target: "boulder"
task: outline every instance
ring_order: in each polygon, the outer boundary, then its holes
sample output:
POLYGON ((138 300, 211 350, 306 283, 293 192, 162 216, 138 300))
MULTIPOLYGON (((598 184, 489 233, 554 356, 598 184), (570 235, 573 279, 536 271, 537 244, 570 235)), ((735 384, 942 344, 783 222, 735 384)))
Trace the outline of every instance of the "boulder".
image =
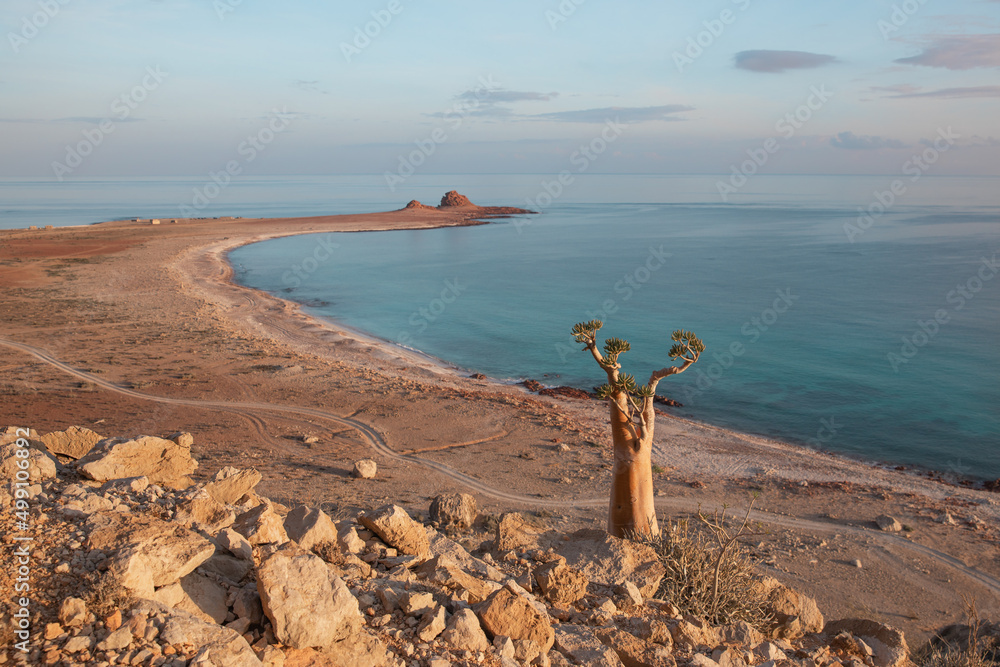
POLYGON ((178 503, 176 507, 176 520, 185 525, 195 527, 204 532, 213 534, 233 524, 236 518, 235 512, 229 507, 218 502, 204 489, 198 489, 194 495, 178 503))
POLYGON ((359 632, 363 623, 357 600, 321 558, 292 545, 288 545, 272 554, 259 565, 256 571, 257 582, 264 612, 271 621, 276 638, 284 644, 294 648, 329 647, 359 632))
POLYGON ((225 528, 219 532, 216 538, 217 543, 235 556, 244 560, 253 562, 253 548, 246 538, 231 528, 225 528))
POLYGON ((910 652, 903 632, 890 626, 882 624, 872 620, 854 619, 844 619, 827 623, 821 632, 829 638, 845 632, 864 641, 874 651, 873 660, 877 667, 903 667, 909 663, 909 656, 910 652))
POLYGON ((702 619, 687 615, 682 619, 670 627, 672 638, 674 644, 691 650, 706 649, 710 650, 718 645, 721 640, 719 632, 712 626, 702 619))
POLYGON ((328 515, 318 508, 310 508, 303 506, 299 506, 290 511, 284 519, 284 528, 289 538, 293 540, 306 550, 312 550, 315 545, 325 542, 337 543, 338 533, 335 525, 328 515))
POLYGON ((228 505, 234 504, 241 498, 252 491, 262 478, 261 474, 255 469, 246 469, 242 470, 227 466, 216 473, 211 481, 205 484, 205 491, 221 504, 228 505))
POLYGON ((785 586, 772 577, 764 577, 758 585, 759 590, 768 600, 768 604, 775 616, 775 623, 778 628, 788 623, 793 617, 797 617, 801 633, 817 633, 822 631, 824 627, 824 619, 814 599, 785 586))
POLYGON ((153 601, 143 600, 136 605, 135 610, 142 614, 154 617, 158 626, 162 628, 159 634, 159 641, 171 645, 190 645, 198 648, 198 652, 190 664, 225 665, 229 667, 264 667, 245 639, 233 630, 211 623, 206 622, 182 610, 169 608, 153 601))
POLYGON ((625 667, 676 667, 676 662, 669 647, 648 644, 629 633, 614 627, 599 628, 594 631, 596 637, 604 644, 614 651, 625 667))
POLYGON ((211 575, 217 578, 221 577, 226 582, 237 585, 249 574, 253 566, 252 561, 219 552, 204 562, 198 569, 206 574, 211 575))
POLYGON ((24 438, 30 441, 40 441, 40 435, 33 429, 25 429, 21 427, 9 426, 0 430, 0 446, 16 442, 19 438, 24 438))
POLYGON ((438 584, 447 589, 459 592, 465 590, 468 594, 468 602, 472 604, 483 601, 496 590, 501 587, 499 583, 484 581, 466 571, 448 555, 439 555, 429 560, 419 567, 416 572, 419 577, 438 584))
POLYGON ((352 474, 353 477, 361 479, 372 479, 376 477, 377 471, 377 464, 374 460, 368 459, 364 459, 355 462, 353 467, 352 474))
POLYGON ((478 651, 488 650, 490 644, 474 611, 467 609, 460 609, 453 615, 441 637, 442 641, 459 650, 478 651))
POLYGON ((572 624, 561 624, 555 629, 554 637, 557 650, 578 665, 587 665, 591 667, 623 667, 623 663, 614 650, 603 643, 598 639, 592 630, 586 627, 572 624))
POLYGON ((143 436, 134 439, 122 438, 113 438, 102 440, 85 456, 77 462, 77 469, 87 478, 102 482, 115 479, 143 476, 148 477, 150 482, 174 489, 185 489, 193 483, 188 476, 197 468, 197 463, 191 456, 190 448, 181 446, 173 441, 151 436, 143 436))
POLYGON ((14 442, 0 446, 0 474, 4 481, 14 481, 19 471, 27 471, 29 481, 35 483, 56 477, 57 473, 56 461, 46 453, 33 447, 21 447, 14 442), (21 463, 27 461, 26 465, 21 463))
POLYGON ((475 522, 478 515, 477 503, 473 496, 463 493, 438 495, 432 500, 429 512, 431 521, 437 524, 441 530, 468 530, 475 522))
POLYGON ((423 526, 411 518, 404 509, 395 505, 390 505, 373 514, 364 514, 359 517, 362 524, 390 546, 405 554, 426 557, 430 555, 430 546, 427 534, 423 526))
POLYGON ((537 546, 537 532, 529 526, 520 513, 504 513, 497 525, 493 547, 495 551, 502 552, 513 550, 523 550, 537 546))
POLYGON ((232 528, 238 533, 244 536, 251 545, 272 544, 284 544, 289 540, 284 528, 284 523, 282 519, 272 508, 270 504, 265 502, 237 516, 232 528))
POLYGON ((563 606, 575 603, 586 595, 589 579, 578 571, 568 566, 561 559, 546 564, 539 568, 534 573, 535 580, 544 596, 554 604, 563 606))
POLYGON ((58 611, 58 618, 63 627, 82 627, 86 621, 88 613, 84 600, 73 597, 63 599, 58 611))
POLYGON ((225 622, 229 610, 226 603, 227 595, 227 590, 215 581, 197 573, 191 573, 181 579, 179 583, 184 594, 176 607, 192 614, 208 622, 213 622, 220 625, 225 622))
POLYGON ((215 546, 205 538, 177 524, 146 515, 135 516, 116 512, 101 512, 90 517, 87 522, 89 530, 88 546, 91 550, 100 549, 111 556, 111 569, 121 585, 139 597, 151 597, 154 588, 173 584, 192 572, 215 553, 215 546))
POLYGON ((627 581, 634 583, 644 598, 655 598, 661 581, 666 571, 652 547, 611 536, 602 530, 584 529, 571 534, 569 540, 556 547, 557 552, 565 558, 568 565, 575 568, 593 582, 608 586, 615 587, 627 581))
POLYGON ((473 606, 484 630, 492 636, 502 635, 515 639, 527 639, 535 641, 545 653, 553 646, 554 636, 553 631, 548 615, 539 611, 525 597, 516 594, 505 588, 501 588, 484 601, 473 606))
POLYGON ((442 606, 438 606, 429 610, 424 614, 417 628, 417 636, 421 642, 430 642, 437 638, 446 628, 446 609, 442 606))
POLYGON ((64 431, 57 431, 48 433, 38 438, 44 443, 51 454, 64 456, 74 459, 80 459, 90 452, 93 447, 104 438, 95 432, 83 427, 72 426, 64 431))
POLYGON ((886 515, 880 515, 876 517, 875 521, 880 530, 887 532, 899 532, 903 530, 902 524, 896 518, 886 515))
POLYGON ((352 667, 395 667, 399 664, 388 650, 383 642, 366 631, 361 632, 323 649, 284 649, 285 659, 282 667, 343 667, 348 665, 352 667))
POLYGON ((442 197, 439 208, 456 207, 476 207, 467 197, 453 190, 448 192, 442 197))

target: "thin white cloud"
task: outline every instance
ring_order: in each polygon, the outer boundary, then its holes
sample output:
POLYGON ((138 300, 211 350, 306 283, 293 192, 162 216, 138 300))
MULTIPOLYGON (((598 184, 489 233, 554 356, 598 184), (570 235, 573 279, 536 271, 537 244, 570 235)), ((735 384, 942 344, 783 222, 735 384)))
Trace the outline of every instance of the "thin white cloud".
POLYGON ((869 150, 898 149, 905 148, 907 145, 897 140, 878 136, 866 135, 858 135, 848 131, 839 133, 830 139, 830 145, 836 148, 851 150, 869 150))
POLYGON ((734 57, 734 63, 736 68, 750 71, 768 73, 780 73, 793 69, 812 69, 839 62, 836 56, 799 51, 763 50, 749 50, 737 53, 734 57))
POLYGON ((920 54, 904 58, 896 59, 895 63, 941 68, 952 70, 965 70, 977 68, 991 68, 1000 67, 1000 34, 981 34, 977 35, 954 35, 931 37, 924 40, 926 44, 920 54))
POLYGON ((681 112, 693 111, 694 107, 683 105, 664 105, 662 106, 632 107, 611 107, 566 111, 532 115, 530 119, 564 122, 589 123, 599 124, 611 121, 627 124, 655 121, 681 121, 686 119, 674 116, 681 112))

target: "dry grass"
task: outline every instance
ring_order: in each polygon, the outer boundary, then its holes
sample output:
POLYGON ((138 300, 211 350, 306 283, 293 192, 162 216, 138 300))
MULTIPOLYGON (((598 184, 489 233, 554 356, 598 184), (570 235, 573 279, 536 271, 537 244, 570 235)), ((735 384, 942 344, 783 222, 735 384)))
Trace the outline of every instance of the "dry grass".
POLYGON ((724 509, 708 517, 699 512, 697 525, 703 530, 696 529, 689 520, 667 521, 658 536, 639 540, 655 550, 667 570, 656 596, 671 602, 683 612, 697 616, 716 624, 727 624, 742 620, 764 630, 772 619, 767 598, 756 585, 760 578, 754 572, 755 564, 749 552, 739 539, 750 535, 749 506, 746 514, 737 527, 728 526, 724 509))
POLYGON ((113 613, 116 609, 120 609, 124 612, 132 606, 135 600, 129 591, 121 585, 119 577, 110 569, 104 573, 95 572, 90 575, 90 583, 85 601, 88 609, 99 618, 103 618, 113 613))
POLYGON ((984 636, 983 632, 984 624, 980 618, 975 598, 963 598, 965 604, 968 626, 950 626, 942 631, 925 646, 912 656, 913 661, 921 667, 993 667, 1000 664, 1000 638, 996 634, 996 625, 991 626, 989 635, 984 636))

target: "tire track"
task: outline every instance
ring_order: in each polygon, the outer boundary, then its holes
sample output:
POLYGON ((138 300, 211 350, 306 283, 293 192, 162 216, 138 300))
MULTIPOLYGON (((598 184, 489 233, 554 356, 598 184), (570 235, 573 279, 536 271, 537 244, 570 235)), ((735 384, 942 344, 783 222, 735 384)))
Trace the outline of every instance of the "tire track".
MULTIPOLYGON (((309 416, 351 428, 357 431, 377 453, 395 462, 412 464, 433 470, 485 496, 518 504, 555 509, 564 508, 605 506, 607 498, 587 498, 556 500, 517 494, 496 489, 473 477, 442 463, 410 454, 400 453, 390 447, 381 433, 365 422, 349 417, 344 417, 316 408, 282 405, 259 402, 235 402, 165 397, 147 394, 118 385, 92 374, 72 367, 39 348, 1 338, 0 345, 25 353, 69 375, 92 383, 106 390, 138 399, 164 404, 225 411, 246 416, 255 412, 309 416)), ((894 535, 841 524, 830 524, 754 510, 750 515, 753 520, 782 527, 822 532, 846 534, 873 539, 884 547, 892 546, 913 552, 955 569, 1000 597, 1000 579, 970 567, 958 559, 948 554, 894 535)), ((678 498, 667 499, 658 498, 657 506, 694 513, 702 505, 694 500, 678 498)))

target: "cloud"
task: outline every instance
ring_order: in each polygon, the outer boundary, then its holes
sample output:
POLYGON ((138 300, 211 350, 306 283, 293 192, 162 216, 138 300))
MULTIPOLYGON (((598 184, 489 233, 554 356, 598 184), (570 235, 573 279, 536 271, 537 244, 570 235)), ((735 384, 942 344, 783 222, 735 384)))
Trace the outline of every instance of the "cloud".
POLYGON ((319 86, 319 80, 294 80, 293 85, 301 90, 308 92, 314 92, 326 95, 330 94, 330 91, 324 89, 319 86))
POLYGON ((994 85, 990 86, 966 87, 949 88, 922 92, 919 88, 907 87, 911 90, 892 91, 886 88, 885 92, 896 92, 885 97, 894 98, 930 98, 953 99, 984 98, 1000 98, 1000 86, 994 85))
POLYGON ((533 115, 530 119, 564 122, 591 123, 598 124, 612 120, 619 123, 630 124, 652 121, 680 121, 685 119, 672 116, 675 114, 694 110, 694 107, 683 105, 666 105, 662 106, 634 107, 609 107, 557 112, 533 115))
POLYGON ((754 50, 738 52, 734 57, 735 67, 749 71, 771 73, 779 73, 792 69, 812 69, 839 62, 835 56, 798 51, 754 50))
POLYGON ((943 68, 951 70, 966 70, 976 68, 989 68, 1000 67, 1000 34, 981 34, 977 35, 955 35, 929 38, 921 54, 896 60, 896 63, 943 68))
POLYGON ((836 148, 851 150, 870 150, 893 149, 906 148, 905 144, 897 140, 884 138, 879 136, 861 135, 856 135, 850 131, 839 133, 830 139, 830 145, 836 148))
POLYGON ((494 90, 484 93, 480 90, 468 90, 458 95, 456 99, 470 100, 479 100, 484 98, 494 103, 508 103, 524 101, 550 101, 560 94, 556 92, 546 93, 499 90, 494 90))

